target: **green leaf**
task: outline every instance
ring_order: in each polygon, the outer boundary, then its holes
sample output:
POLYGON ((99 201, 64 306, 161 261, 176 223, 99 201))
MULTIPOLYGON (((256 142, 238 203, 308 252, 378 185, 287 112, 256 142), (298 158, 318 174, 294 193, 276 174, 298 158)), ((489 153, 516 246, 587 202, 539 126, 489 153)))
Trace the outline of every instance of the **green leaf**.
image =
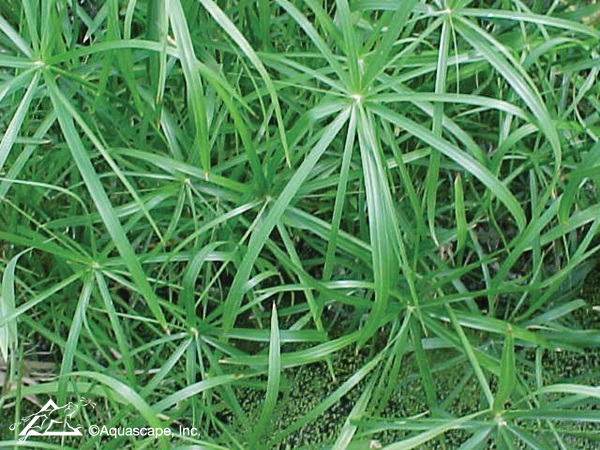
POLYGON ((271 321, 271 326, 269 350, 269 360, 267 386, 265 398, 261 412, 253 433, 249 440, 251 449, 256 445, 264 434, 272 418, 277 402, 280 387, 281 375, 280 339, 276 305, 277 304, 273 303, 271 321))
POLYGON ((453 429, 460 428, 461 425, 481 416, 486 412, 478 412, 455 419, 444 420, 445 423, 432 428, 429 430, 412 437, 384 447, 383 450, 409 450, 415 448, 419 448, 423 444, 453 429))
POLYGON ((401 2, 397 2, 392 6, 394 13, 390 20, 390 24, 387 28, 379 46, 367 60, 369 64, 364 77, 364 85, 369 86, 373 79, 377 77, 384 69, 386 65, 390 62, 390 55, 399 36, 406 24, 409 16, 417 4, 417 0, 409 0, 401 2))
POLYGON ((291 166, 291 160, 288 147, 284 122, 278 97, 275 87, 268 73, 259 57, 248 42, 244 36, 216 3, 212 0, 200 0, 200 2, 218 24, 240 48, 244 54, 248 57, 261 76, 264 81, 274 107, 281 141, 286 157, 287 164, 291 166))
MULTIPOLYGON (((466 246, 467 240, 468 228, 466 216, 466 211, 464 199, 464 193, 461 174, 459 172, 454 179, 454 202, 457 236, 457 243, 456 250, 461 256, 466 246)), ((462 257, 459 256, 458 260, 460 264, 462 257)))
POLYGON ((600 40, 600 31, 591 27, 584 25, 571 20, 567 20, 547 15, 536 14, 531 12, 515 11, 504 11, 500 9, 470 8, 463 8, 459 10, 460 15, 490 19, 500 19, 531 23, 564 29, 569 31, 588 35, 600 40))
POLYGON ((39 71, 34 74, 30 83, 13 117, 0 142, 0 171, 1 171, 6 161, 18 135, 21 131, 21 127, 26 116, 29 112, 29 108, 32 100, 37 89, 37 85, 40 77, 39 71))
POLYGON ((16 31, 2 15, 0 15, 0 30, 12 43, 15 47, 23 53, 26 57, 31 58, 33 57, 31 48, 18 32, 16 31))
POLYGON ((478 356, 460 324, 453 310, 450 305, 446 305, 446 311, 461 343, 464 351, 475 373, 475 375, 479 383, 485 397, 490 407, 492 407, 494 400, 494 398, 485 375, 483 372, 478 356))
POLYGON ((152 405, 153 414, 157 414, 165 410, 198 394, 222 385, 230 384, 242 378, 242 374, 229 374, 212 377, 185 387, 164 398, 152 405))
POLYGON ((546 136, 554 152, 555 171, 560 167, 562 157, 562 150, 556 126, 541 96, 530 77, 514 58, 510 54, 503 45, 479 27, 467 20, 458 17, 455 25, 460 34, 496 68, 499 72, 513 88, 517 94, 530 109, 533 114, 540 129, 546 136))
POLYGON ((358 427, 352 423, 360 419, 365 413, 373 392, 374 382, 373 378, 366 387, 351 411, 342 428, 331 450, 345 450, 351 442, 353 437, 355 434, 358 427))
POLYGON ((368 319, 361 331, 360 347, 376 332, 387 309, 390 290, 398 269, 398 261, 400 254, 400 243, 397 236, 398 225, 395 210, 390 191, 378 141, 374 133, 374 122, 365 110, 359 104, 358 108, 358 133, 361 155, 369 225, 369 234, 372 251, 373 270, 375 287, 375 301, 368 319))
POLYGON ((383 118, 402 128, 407 132, 422 140, 454 161, 464 170, 480 180, 507 208, 511 213, 515 220, 520 230, 524 229, 526 222, 525 214, 519 202, 504 184, 499 180, 485 167, 471 156, 462 151, 457 147, 444 139, 437 137, 428 130, 415 122, 381 105, 369 104, 370 109, 383 118))
POLYGON ((18 345, 19 336, 17 326, 17 316, 15 313, 15 281, 16 283, 15 274, 16 266, 19 258, 29 250, 27 250, 14 256, 4 269, 0 294, 0 318, 4 319, 0 323, 0 350, 3 360, 8 362, 13 360, 12 356, 18 345))
POLYGON ((141 266, 138 258, 122 227, 87 153, 83 144, 74 126, 72 117, 68 113, 63 103, 68 101, 60 92, 57 86, 49 73, 45 71, 44 76, 65 139, 69 147, 72 156, 101 216, 108 231, 131 274, 134 281, 147 302, 150 309, 154 314, 160 325, 166 328, 166 320, 160 306, 158 298, 152 289, 141 266))
POLYGON ((66 375, 71 372, 78 342, 83 325, 85 321, 85 317, 91 295, 94 287, 93 279, 93 274, 88 273, 83 283, 83 287, 80 294, 75 313, 72 319, 66 344, 63 353, 62 362, 60 368, 60 375, 57 394, 57 400, 60 405, 66 403, 67 388, 67 384, 69 380, 66 375))
POLYGON ((271 208, 267 216, 256 231, 251 236, 246 253, 239 267, 224 305, 223 322, 224 331, 229 331, 233 326, 236 319, 245 289, 244 287, 249 278, 256 260, 271 232, 300 188, 332 141, 347 121, 350 113, 350 107, 337 117, 324 131, 320 139, 291 178, 271 208))
POLYGON ((506 336, 503 348, 501 363, 501 367, 497 391, 493 403, 493 412, 496 414, 502 411, 505 403, 509 398, 515 387, 517 381, 516 372, 514 340, 514 334, 512 329, 509 325, 506 330, 506 336))
POLYGON ((210 149, 208 133, 208 125, 206 107, 202 85, 197 65, 197 61, 188 26, 180 0, 168 0, 168 5, 167 9, 172 29, 174 33, 176 42, 180 52, 180 59, 184 74, 188 95, 188 103, 193 114, 194 121, 196 132, 194 143, 194 149, 198 154, 192 153, 189 158, 193 163, 199 158, 202 167, 205 173, 210 172, 210 149))

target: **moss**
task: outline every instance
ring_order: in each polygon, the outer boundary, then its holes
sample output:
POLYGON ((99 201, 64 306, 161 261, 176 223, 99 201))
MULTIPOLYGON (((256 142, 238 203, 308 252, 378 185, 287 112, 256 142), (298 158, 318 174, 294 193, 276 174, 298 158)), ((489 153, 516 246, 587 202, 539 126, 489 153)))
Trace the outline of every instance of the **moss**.
MULTIPOLYGON (((284 373, 287 386, 282 395, 272 422, 272 433, 280 432, 311 411, 370 359, 366 352, 356 354, 353 348, 348 348, 336 354, 332 360, 333 370, 337 378, 333 380, 326 364, 322 362, 295 368, 284 373)), ((446 350, 429 351, 438 398, 448 413, 460 417, 485 408, 486 401, 467 361, 457 353, 446 350)), ((340 401, 314 420, 288 436, 275 448, 282 449, 319 448, 334 441, 337 437, 352 408, 362 392, 365 384, 360 383, 340 401)), ((600 367, 600 355, 593 348, 583 353, 567 352, 544 352, 542 359, 542 372, 544 385, 564 382, 591 385, 600 385, 600 373, 589 369, 600 367)), ((380 419, 389 422, 418 415, 428 411, 422 383, 417 366, 412 357, 408 356, 404 359, 395 389, 388 403, 380 414, 380 419)), ((587 310, 576 311, 572 317, 578 327, 589 329, 598 328, 598 312, 592 311, 591 307, 600 305, 600 267, 588 274, 580 295, 591 305, 587 310)), ((575 448, 587 449, 597 448, 597 442, 592 439, 594 429, 592 425, 558 421, 555 425, 565 443, 575 448)), ((425 450, 457 448, 471 436, 468 432, 461 430, 452 430, 440 438, 418 447, 425 450)), ((535 349, 521 349, 518 355, 518 370, 524 381, 531 389, 535 389, 535 349)), ((258 417, 264 398, 264 392, 248 386, 238 390, 239 397, 244 399, 243 407, 250 417, 258 417)), ((377 448, 406 438, 412 432, 399 429, 389 429, 385 431, 368 435, 365 441, 377 448)), ((521 425, 549 442, 555 442, 552 434, 531 422, 521 425)), ((488 373, 492 391, 496 389, 497 379, 488 373)), ((515 448, 525 448, 524 444, 516 443, 515 448)), ((495 448, 491 438, 487 448, 495 448)), ((477 342, 477 336, 473 335, 469 338, 477 342)), ((497 356, 501 348, 496 348, 497 356)))
MULTIPOLYGON (((366 353, 355 354, 353 349, 348 349, 334 356, 332 363, 335 379, 333 379, 325 363, 311 364, 292 371, 294 375, 284 402, 279 405, 274 422, 274 426, 277 431, 282 431, 299 418, 310 412, 362 366, 366 361, 366 353)), ((299 448, 305 446, 313 446, 336 438, 350 412, 361 393, 365 383, 360 383, 355 388, 318 418, 287 437, 278 448, 299 448)))
POLYGON ((587 307, 579 310, 575 311, 574 316, 575 321, 581 324, 583 328, 587 329, 596 330, 600 329, 600 264, 597 264, 595 268, 588 273, 582 285, 580 293, 581 298, 587 302, 587 307))

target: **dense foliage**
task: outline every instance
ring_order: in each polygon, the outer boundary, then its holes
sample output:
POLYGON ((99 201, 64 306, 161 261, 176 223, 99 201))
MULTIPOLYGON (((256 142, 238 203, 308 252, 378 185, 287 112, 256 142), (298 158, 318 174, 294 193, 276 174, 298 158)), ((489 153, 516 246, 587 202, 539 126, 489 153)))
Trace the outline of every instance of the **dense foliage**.
POLYGON ((3 379, 1 445, 14 445, 20 429, 7 427, 52 398, 59 404, 82 397, 93 399, 97 408, 76 418, 84 430, 84 438, 28 438, 29 445, 82 448, 321 448, 569 449, 597 447, 600 391, 596 350, 599 345, 597 280, 594 256, 599 247, 600 114, 599 9, 595 2, 416 0, 135 1, 7 0, 0 3, 0 245, 2 265, 0 340, 3 379), (147 439, 92 437, 85 430, 94 423, 117 427, 199 427, 200 436, 147 439))

